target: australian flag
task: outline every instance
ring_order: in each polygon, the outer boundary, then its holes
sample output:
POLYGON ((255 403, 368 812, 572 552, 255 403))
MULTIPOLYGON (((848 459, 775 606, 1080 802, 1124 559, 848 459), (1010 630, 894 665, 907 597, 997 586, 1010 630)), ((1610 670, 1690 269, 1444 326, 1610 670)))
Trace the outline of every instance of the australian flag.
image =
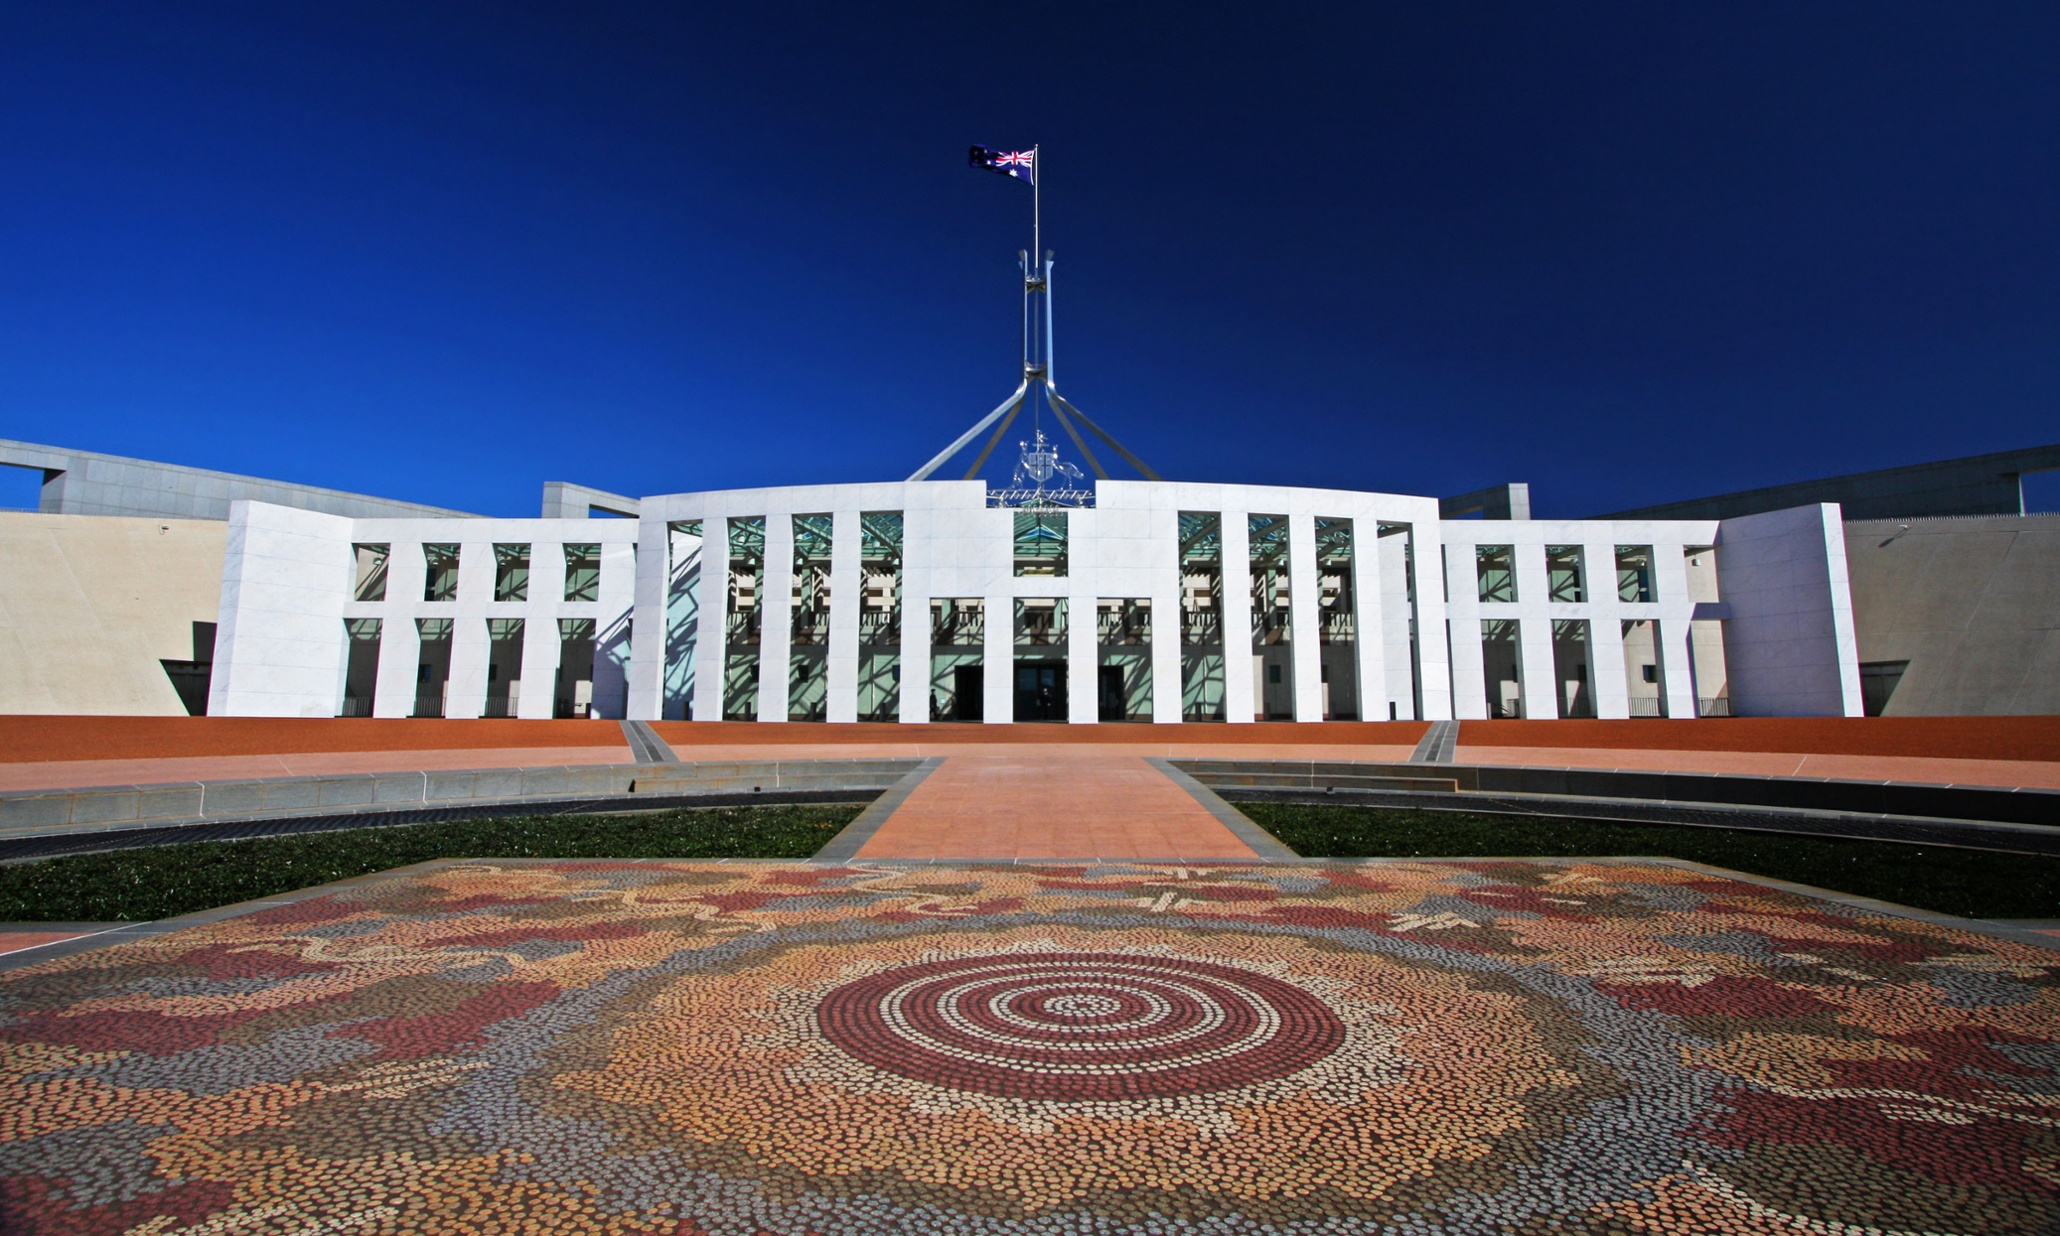
POLYGON ((973 167, 1015 177, 1035 185, 1035 151, 1006 152, 975 145, 969 148, 969 163, 973 167))

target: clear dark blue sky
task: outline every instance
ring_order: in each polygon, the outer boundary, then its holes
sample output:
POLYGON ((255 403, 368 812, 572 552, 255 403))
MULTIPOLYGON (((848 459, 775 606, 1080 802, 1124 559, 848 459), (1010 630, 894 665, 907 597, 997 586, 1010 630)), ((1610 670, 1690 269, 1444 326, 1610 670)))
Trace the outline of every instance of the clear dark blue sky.
POLYGON ((1046 149, 1048 246, 1058 251, 1059 369, 1069 395, 1170 477, 1440 493, 1528 479, 1541 513, 1574 515, 1799 478, 2060 440, 2060 4, 1904 3, 1193 5, 919 5, 102 3, 70 0, 0 7, 0 434, 503 513, 534 514, 541 481, 564 478, 631 493, 901 477, 1005 395, 1017 379, 1017 249, 1027 244, 1028 188, 964 166, 969 142, 1046 149))

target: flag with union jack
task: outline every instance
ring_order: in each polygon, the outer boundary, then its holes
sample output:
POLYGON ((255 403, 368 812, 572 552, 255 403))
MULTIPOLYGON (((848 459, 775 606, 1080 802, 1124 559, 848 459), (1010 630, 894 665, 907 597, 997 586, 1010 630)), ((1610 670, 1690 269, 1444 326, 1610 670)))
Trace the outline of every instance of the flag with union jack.
POLYGON ((1007 152, 976 145, 969 148, 969 162, 971 166, 1024 180, 1034 185, 1036 172, 1036 157, 1034 149, 1030 151, 1007 152))

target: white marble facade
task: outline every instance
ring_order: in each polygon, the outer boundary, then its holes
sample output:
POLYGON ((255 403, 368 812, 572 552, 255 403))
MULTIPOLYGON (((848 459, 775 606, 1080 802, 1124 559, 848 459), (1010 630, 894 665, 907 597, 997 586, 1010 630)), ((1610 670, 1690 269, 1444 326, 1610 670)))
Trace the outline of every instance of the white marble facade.
MULTIPOLYGON (((347 618, 382 619, 374 716, 409 716, 416 706, 417 618, 454 620, 446 716, 479 716, 486 703, 487 620, 525 618, 518 716, 551 716, 560 618, 592 618, 600 635, 592 698, 596 717, 721 716, 729 520, 763 516, 766 528, 757 719, 787 720, 794 515, 832 517, 826 720, 858 719, 859 516, 894 511, 904 516, 899 719, 931 719, 930 599, 983 598, 989 617, 983 651, 984 719, 1005 722, 1014 714, 1012 608, 1019 597, 1067 597, 1068 721, 1097 722, 1095 608, 1102 599, 1150 598, 1151 720, 1181 721, 1179 516, 1184 512, 1221 515, 1227 721, 1254 719, 1247 517, 1258 514, 1287 517, 1294 719, 1321 721, 1315 520, 1352 521, 1357 698, 1364 719, 1444 719, 1488 716, 1480 621, 1517 618, 1524 680, 1552 682, 1554 620, 1587 620, 1592 660, 1588 705, 1601 718, 1630 715, 1620 628, 1624 620, 1655 620, 1660 694, 1668 717, 1697 715, 1689 621, 1728 621, 1733 593, 1750 602, 1730 671, 1730 694, 1775 712, 1859 713, 1844 558, 1827 552, 1824 515, 1725 521, 1439 521, 1436 499, 1349 491, 1172 482, 1099 481, 1094 507, 1068 511, 1068 570, 1062 577, 1013 574, 1013 510, 990 508, 982 481, 924 481, 757 489, 642 497, 639 519, 352 519, 241 501, 232 510, 210 713, 234 715, 337 715, 343 698, 347 618), (1582 601, 1552 601, 1545 576, 1546 546, 1581 545, 1589 577, 1582 601), (1474 557, 1481 544, 1514 547, 1517 601, 1481 601, 1474 557), (602 544, 598 600, 563 601, 563 545, 602 544), (495 544, 531 545, 528 599, 494 601, 495 544), (1625 601, 1614 584, 1617 546, 1651 546, 1653 600, 1625 601), (391 545, 385 600, 355 601, 353 544, 391 545), (424 543, 462 546, 455 597, 424 600, 424 543), (1715 545, 1720 601, 1691 599, 1685 552, 1715 545), (695 613, 688 665, 681 614, 695 613)), ((1552 697, 1534 691, 1526 716, 1557 716, 1552 697)))

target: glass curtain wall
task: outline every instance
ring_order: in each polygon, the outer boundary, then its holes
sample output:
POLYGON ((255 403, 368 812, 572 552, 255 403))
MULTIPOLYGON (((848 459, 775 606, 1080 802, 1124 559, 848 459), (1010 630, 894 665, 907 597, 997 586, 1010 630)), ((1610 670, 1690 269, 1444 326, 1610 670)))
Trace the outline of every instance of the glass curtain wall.
POLYGON ((1319 588, 1319 634, 1323 720, 1360 720, 1357 643, 1358 636, 1353 582, 1354 544, 1351 520, 1318 518, 1314 520, 1319 588))
POLYGON ((899 511, 861 513, 860 520, 861 545, 860 556, 861 587, 857 715, 861 721, 897 722, 900 714, 900 676, 904 517, 899 511))
POLYGON ((1254 514, 1248 517, 1251 588, 1251 650, 1254 682, 1252 707, 1255 720, 1292 720, 1295 712, 1287 516, 1254 514))
POLYGON ((347 655, 344 694, 340 717, 372 717, 383 622, 376 618, 344 619, 347 643, 347 655))
POLYGON ((831 589, 832 516, 828 514, 793 515, 793 560, 788 707, 789 721, 823 721, 827 719, 827 667, 831 589))
POLYGON ((1182 688, 1181 707, 1183 721, 1225 721, 1225 645, 1223 625, 1223 579, 1221 517, 1218 513, 1181 512, 1179 516, 1179 564, 1182 578, 1180 623, 1182 688))
POLYGON ((1126 721, 1145 722, 1152 721, 1152 611, 1150 598, 1102 598, 1097 605, 1097 640, 1098 654, 1097 719, 1108 722, 1126 721))
POLYGON ((1488 619, 1480 621, 1487 709, 1491 718, 1521 718, 1524 714, 1520 670, 1520 624, 1514 619, 1488 619))
POLYGON ((756 720, 758 715, 763 609, 764 565, 766 517, 747 517, 728 520, 728 593, 724 643, 723 720, 756 720))
POLYGON ((662 715, 666 720, 692 720, 703 562, 703 524, 701 520, 674 521, 668 524, 668 564, 665 621, 665 654, 662 715))
POLYGON ((1014 721, 1065 721, 1067 717, 1067 667, 1068 603, 1065 598, 1021 598, 1014 602, 1014 721))
POLYGON ((930 709, 932 721, 981 721, 984 714, 984 675, 985 607, 982 598, 933 598, 931 602, 931 648, 930 709))
POLYGON ((1065 577, 1068 572, 1068 523, 1066 513, 1061 511, 1018 511, 1014 517, 1013 575, 1017 577, 1065 577))

